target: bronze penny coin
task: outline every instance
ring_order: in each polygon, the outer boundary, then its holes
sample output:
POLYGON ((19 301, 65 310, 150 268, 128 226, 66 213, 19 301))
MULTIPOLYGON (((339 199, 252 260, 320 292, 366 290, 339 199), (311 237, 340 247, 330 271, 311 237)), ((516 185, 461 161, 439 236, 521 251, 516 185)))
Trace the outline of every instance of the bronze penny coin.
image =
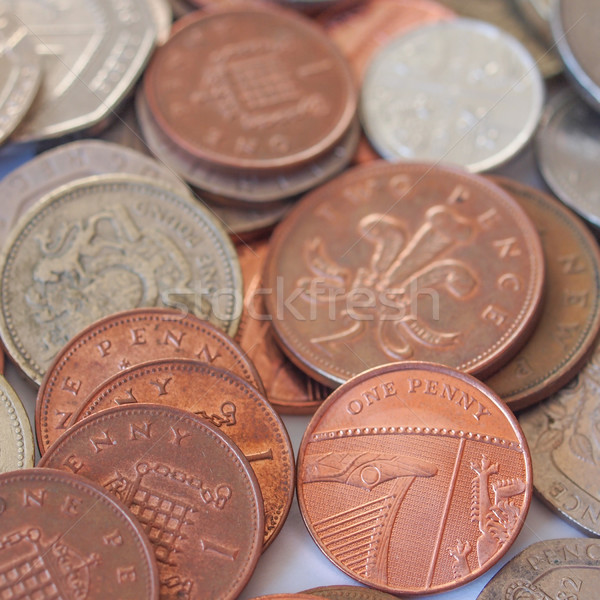
POLYGON ((245 294, 244 307, 236 338, 240 345, 257 367, 265 386, 268 400, 279 414, 312 414, 330 393, 329 389, 308 376, 290 361, 277 344, 269 317, 264 306, 264 298, 261 292, 261 272, 268 249, 268 243, 264 241, 247 246, 242 246, 237 249, 245 285, 245 294))
POLYGON ((594 600, 598 598, 598 584, 600 580, 600 543, 597 539, 575 538, 565 538, 540 541, 529 546, 510 561, 494 576, 477 597, 477 600, 544 600, 548 599, 569 600, 594 600))
POLYGON ((310 161, 334 146, 348 129, 355 115, 357 102, 351 75, 346 63, 333 43, 311 21, 286 11, 264 9, 248 5, 210 13, 199 12, 181 21, 169 40, 155 54, 146 72, 144 88, 151 112, 164 132, 189 153, 214 165, 239 171, 282 171, 310 161))
POLYGON ((570 384, 549 398, 521 414, 519 420, 530 446, 534 471, 534 488, 539 497, 551 508, 573 525, 596 536, 600 536, 600 526, 598 518, 600 507, 598 488, 600 473, 600 412, 598 398, 600 391, 600 346, 596 345, 594 353, 586 365, 570 384))
POLYGON ((392 596, 383 592, 369 588, 356 586, 327 586, 306 590, 305 593, 315 596, 325 598, 328 600, 397 600, 398 596, 392 596))
POLYGON ((250 600, 315 600, 319 597, 311 594, 305 593, 285 593, 281 594, 276 594, 256 597, 250 600))
POLYGON ((333 392, 311 419, 299 449, 297 493, 300 509, 309 532, 325 555, 345 573, 362 583, 392 594, 421 594, 447 591, 475 579, 499 560, 506 553, 522 527, 532 496, 531 462, 526 441, 512 412, 495 394, 475 378, 440 365, 408 361, 381 366, 362 373, 333 392))
POLYGON ((211 600, 236 598, 251 576, 262 549, 263 513, 260 489, 248 462, 227 436, 207 422, 185 411, 163 406, 140 405, 118 407, 100 413, 76 425, 63 435, 43 458, 39 465, 76 473, 95 482, 126 505, 143 527, 153 546, 158 565, 162 599, 193 598, 211 600))
POLYGON ((168 308, 139 308, 113 314, 95 322, 72 338, 62 349, 49 368, 39 388, 36 404, 36 434, 41 455, 72 423, 72 414, 78 411, 89 395, 97 386, 120 371, 147 361, 162 358, 191 358, 226 369, 238 375, 262 392, 264 387, 256 369, 240 347, 227 335, 210 323, 191 314, 168 308))
POLYGON ((600 251, 597 243, 582 221, 561 203, 537 189, 505 178, 495 177, 491 180, 500 185, 518 201, 535 224, 541 239, 545 255, 546 273, 545 296, 540 319, 533 334, 517 355, 485 382, 514 410, 521 409, 546 397, 558 390, 584 366, 600 329, 600 251))
POLYGON ((312 377, 326 384, 340 383, 370 367, 396 360, 417 359, 441 363, 482 377, 496 370, 516 352, 533 330, 542 295, 544 266, 541 244, 533 224, 515 200, 497 186, 477 176, 449 167, 417 163, 391 164, 380 161, 355 168, 305 196, 274 232, 264 271, 265 303, 279 341, 290 358, 312 377))
POLYGON ((263 395, 245 381, 227 371, 195 360, 175 359, 164 359, 148 362, 131 368, 126 372, 114 376, 96 388, 72 420, 76 421, 114 406, 132 404, 139 402, 171 406, 191 412, 213 424, 233 440, 250 462, 258 480, 264 501, 265 524, 264 533, 264 543, 266 548, 278 534, 285 521, 291 505, 294 489, 294 461, 292 447, 284 424, 263 395))
POLYGON ((156 600, 160 597, 157 567, 150 544, 141 527, 121 502, 113 498, 98 486, 82 477, 50 469, 28 469, 0 474, 0 504, 2 511, 0 522, 0 588, 3 599, 43 600, 60 599, 104 600, 110 598, 129 600, 156 600))

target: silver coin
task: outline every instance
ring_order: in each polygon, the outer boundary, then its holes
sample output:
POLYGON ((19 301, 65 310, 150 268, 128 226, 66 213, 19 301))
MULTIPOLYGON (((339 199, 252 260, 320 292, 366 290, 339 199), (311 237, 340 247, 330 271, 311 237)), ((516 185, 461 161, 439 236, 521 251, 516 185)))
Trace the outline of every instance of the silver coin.
POLYGON ((3 11, 0 4, 0 143, 4 142, 19 124, 29 109, 39 88, 41 71, 40 61, 27 34, 27 30, 19 20, 9 12, 3 11))
POLYGON ((479 21, 463 18, 424 26, 395 38, 378 52, 366 72, 361 95, 361 115, 364 128, 371 143, 382 156, 390 160, 445 162, 461 166, 472 172, 481 172, 497 167, 511 158, 527 144, 534 132, 541 114, 544 98, 543 81, 532 57, 519 42, 495 26, 479 21))
POLYGON ((30 379, 38 384, 55 355, 66 342, 83 328, 103 316, 133 307, 162 305, 173 306, 208 319, 231 335, 235 335, 242 308, 242 283, 240 267, 233 245, 222 229, 202 207, 171 189, 149 179, 132 176, 107 175, 83 179, 53 191, 24 215, 11 234, 0 258, 0 335, 7 351, 13 360, 30 379))
POLYGON ((155 24, 157 37, 156 38, 157 45, 162 45, 169 38, 173 17, 173 10, 171 4, 166 0, 148 0, 150 11, 155 24))
POLYGON ((570 90, 565 90, 552 98, 546 107, 536 137, 535 149, 539 167, 546 182, 563 203, 567 205, 596 227, 600 227, 600 172, 598 168, 600 161, 600 116, 570 90))
POLYGON ((71 132, 88 128, 106 118, 131 89, 146 63, 154 47, 156 32, 147 0, 6 0, 10 8, 24 24, 42 60, 43 78, 39 92, 29 113, 15 133, 14 139, 18 141, 59 137, 71 132))
POLYGON ((552 14, 553 0, 515 0, 515 4, 520 12, 527 21, 544 40, 552 42, 552 35, 550 23, 552 14))
POLYGON ((14 390, 4 377, 0 375, 0 474, 18 469, 34 467, 35 449, 31 425, 24 406, 14 390))
POLYGON ((555 0, 551 23, 552 31, 558 51, 566 67, 566 71, 580 94, 595 110, 600 111, 600 62, 598 58, 600 54, 600 3, 596 0, 555 0))

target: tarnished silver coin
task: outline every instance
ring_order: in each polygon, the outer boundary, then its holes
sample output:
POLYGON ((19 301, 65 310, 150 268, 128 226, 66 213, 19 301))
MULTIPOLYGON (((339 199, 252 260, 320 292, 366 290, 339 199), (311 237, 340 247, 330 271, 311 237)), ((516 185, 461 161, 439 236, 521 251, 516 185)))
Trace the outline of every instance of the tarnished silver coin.
POLYGON ((74 131, 86 129, 104 120, 131 89, 146 63, 155 45, 156 30, 147 0, 3 0, 29 31, 29 37, 42 60, 43 78, 40 89, 30 111, 13 136, 17 141, 56 138, 74 131))
POLYGON ((551 23, 552 31, 558 51, 566 67, 566 71, 580 94, 596 111, 600 111, 600 62, 598 58, 600 54, 600 3, 596 0, 555 0, 551 23))
POLYGON ((517 8, 526 20, 545 41, 552 42, 552 35, 550 23, 552 15, 553 0, 514 0, 517 8))
POLYGON ((600 227, 600 173, 598 169, 600 153, 600 116, 570 90, 565 90, 550 100, 544 111, 536 137, 535 149, 539 167, 545 180, 552 190, 563 202, 596 227, 600 227))
POLYGON ((29 109, 39 88, 41 72, 40 60, 33 46, 27 30, 21 21, 11 13, 3 10, 0 3, 0 143, 4 142, 19 124, 29 109))
POLYGON ((365 131, 372 145, 385 158, 392 160, 443 162, 461 166, 472 172, 482 172, 498 166, 514 156, 532 137, 541 115, 544 98, 543 81, 532 57, 517 40, 493 25, 470 19, 457 19, 427 25, 402 35, 383 47, 374 58, 366 72, 361 95, 361 117, 365 131))
POLYGON ((11 233, 0 258, 0 334, 6 349, 14 361, 29 378, 38 384, 54 356, 67 341, 87 325, 108 314, 134 307, 164 305, 177 307, 208 319, 231 335, 235 334, 241 313, 242 299, 242 283, 239 263, 232 244, 222 229, 206 211, 189 197, 152 180, 132 176, 107 175, 80 180, 53 191, 23 216, 11 233))
POLYGON ((598 588, 600 581, 600 543, 599 539, 579 538, 564 538, 540 541, 529 546, 510 561, 498 572, 479 594, 476 600, 596 600, 598 596, 598 588))
POLYGON ((2 473, 24 468, 30 468, 34 466, 35 449, 31 425, 23 404, 11 386, 4 377, 0 375, 0 473, 2 473))
POLYGON ((597 401, 600 394, 600 346, 597 346, 589 362, 571 383, 553 396, 520 415, 519 420, 531 450, 534 476, 534 489, 543 501, 574 525, 596 536, 600 535, 600 438, 600 406, 597 401))

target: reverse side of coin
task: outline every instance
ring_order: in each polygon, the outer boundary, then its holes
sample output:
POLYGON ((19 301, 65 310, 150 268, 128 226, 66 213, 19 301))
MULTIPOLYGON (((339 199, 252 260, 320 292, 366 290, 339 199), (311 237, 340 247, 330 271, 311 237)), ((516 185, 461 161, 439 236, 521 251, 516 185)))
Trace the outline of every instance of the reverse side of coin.
POLYGON ((147 361, 163 358, 192 358, 227 370, 241 377, 262 393, 264 389, 262 382, 253 364, 238 345, 228 336, 209 322, 173 309, 159 308, 140 308, 115 314, 94 323, 79 333, 62 348, 49 368, 38 392, 36 404, 36 432, 41 455, 72 423, 73 414, 78 412, 89 396, 101 383, 123 370, 147 361))
POLYGON ((366 134, 374 148, 385 158, 392 160, 411 160, 449 163, 461 166, 473 172, 481 172, 497 167, 518 153, 531 138, 540 119, 544 98, 543 81, 532 57, 518 41, 493 25, 469 19, 454 19, 424 26, 401 35, 381 49, 370 64, 364 78, 361 99, 361 118, 366 134), (438 60, 441 55, 445 57, 443 64, 438 60))
POLYGON ((229 438, 213 426, 185 411, 163 406, 139 405, 108 410, 76 425, 58 440, 40 462, 41 466, 72 472, 95 482, 126 505, 148 535, 157 559, 161 586, 161 599, 170 600, 189 597, 205 600, 232 600, 238 596, 253 571, 262 549, 263 513, 260 489, 248 462, 229 438))
POLYGON ((241 312, 241 276, 235 251, 228 237, 202 208, 192 203, 191 199, 153 181, 132 176, 109 175, 80 180, 55 191, 25 214, 11 234, 0 259, 2 312, 0 316, 0 332, 4 344, 14 361, 29 378, 38 384, 61 347, 86 326, 102 317, 115 312, 141 306, 167 305, 179 307, 209 320, 231 334, 235 333, 241 312))
POLYGON ((597 243, 587 228, 573 213, 551 197, 538 190, 505 178, 493 177, 493 181, 500 185, 518 201, 536 226, 544 249, 546 265, 545 290, 541 317, 534 332, 520 352, 506 365, 485 382, 514 410, 521 409, 546 397, 558 390, 583 367, 592 349, 600 328, 600 251, 597 243))
POLYGON ((386 365, 367 371, 336 389, 314 415, 303 437, 298 454, 298 475, 297 492, 300 509, 310 534, 324 554, 349 576, 364 584, 392 594, 419 594, 443 592, 473 580, 497 562, 508 550, 523 525, 532 495, 531 463, 525 439, 512 412, 490 390, 474 378, 439 365, 411 361, 386 365))
POLYGON ((529 546, 510 561, 495 575, 478 596, 476 600, 516 600, 520 599, 543 600, 549 599, 594 600, 598 597, 598 582, 600 578, 600 544, 597 539, 575 538, 564 538, 540 541, 529 546))
POLYGON ((31 425, 27 414, 19 397, 4 377, 0 375, 0 473, 26 468, 34 467, 35 450, 31 425))

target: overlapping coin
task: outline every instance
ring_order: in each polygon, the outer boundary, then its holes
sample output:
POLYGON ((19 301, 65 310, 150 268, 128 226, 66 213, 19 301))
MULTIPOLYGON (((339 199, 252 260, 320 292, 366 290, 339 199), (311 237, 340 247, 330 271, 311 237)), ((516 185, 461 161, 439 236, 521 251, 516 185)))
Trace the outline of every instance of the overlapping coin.
POLYGON ((20 399, 12 387, 4 377, 0 375, 0 474, 19 469, 34 467, 35 450, 32 431, 28 416, 20 399))

